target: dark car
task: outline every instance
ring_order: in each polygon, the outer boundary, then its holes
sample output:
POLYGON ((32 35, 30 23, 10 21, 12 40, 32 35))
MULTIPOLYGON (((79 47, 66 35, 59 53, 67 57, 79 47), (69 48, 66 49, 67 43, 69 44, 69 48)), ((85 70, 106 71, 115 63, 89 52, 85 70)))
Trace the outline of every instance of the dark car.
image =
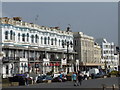
POLYGON ((23 76, 21 75, 17 75, 11 78, 10 79, 11 82, 19 82, 19 85, 25 85, 25 78, 23 74, 23 76))
POLYGON ((52 77, 47 75, 45 78, 47 80, 52 80, 53 78, 52 77))
POLYGON ((52 80, 52 77, 47 75, 48 76, 44 75, 42 76, 38 76, 38 77, 36 82, 39 83, 45 82, 49 80, 52 80))
POLYGON ((98 73, 93 76, 96 78, 103 78, 105 75, 105 73, 101 72, 102 73, 98 73))
POLYGON ((52 82, 61 82, 60 78, 58 77, 54 77, 52 80, 52 82))
POLYGON ((40 83, 44 82, 45 78, 45 76, 38 76, 37 79, 38 80, 35 82, 40 83))
POLYGON ((52 80, 52 82, 64 82, 68 80, 66 79, 68 78, 64 77, 61 79, 60 79, 59 75, 58 77, 54 77, 52 80))

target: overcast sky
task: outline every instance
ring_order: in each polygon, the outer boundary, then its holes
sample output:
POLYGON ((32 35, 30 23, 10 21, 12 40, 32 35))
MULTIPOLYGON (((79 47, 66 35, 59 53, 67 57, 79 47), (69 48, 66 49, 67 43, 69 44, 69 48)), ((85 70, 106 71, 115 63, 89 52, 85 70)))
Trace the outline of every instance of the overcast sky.
POLYGON ((2 6, 2 12, 3 16, 11 17, 15 16, 19 16, 23 18, 23 21, 36 23, 42 26, 47 26, 49 27, 54 26, 58 26, 63 30, 65 30, 69 23, 73 32, 82 32, 95 38, 105 38, 110 42, 115 42, 117 45, 118 35, 118 7, 118 3, 116 2, 76 2, 75 3, 71 2, 61 3, 63 2, 54 3, 56 2, 38 2, 34 3, 32 2, 20 3, 4 2, 2 6), (38 18, 36 22, 35 19, 37 16, 38 14, 38 18))

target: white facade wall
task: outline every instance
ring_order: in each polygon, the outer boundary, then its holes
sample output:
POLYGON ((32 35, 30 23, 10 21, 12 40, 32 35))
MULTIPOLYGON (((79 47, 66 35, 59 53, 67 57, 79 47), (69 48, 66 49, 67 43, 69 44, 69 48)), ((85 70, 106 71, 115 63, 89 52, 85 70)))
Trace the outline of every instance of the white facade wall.
POLYGON ((101 60, 101 47, 97 44, 98 45, 94 45, 94 63, 102 63, 101 60))
POLYGON ((88 36, 84 34, 81 32, 75 32, 74 35, 75 39, 74 37, 74 42, 75 40, 74 44, 75 44, 75 43, 76 41, 76 45, 75 45, 74 46, 75 49, 78 54, 77 59, 81 60, 79 61, 84 63, 88 62, 86 63, 92 63, 94 59, 94 38, 90 36, 88 36))
MULTIPOLYGON (((118 67, 118 59, 119 61, 118 55, 115 55, 115 51, 116 53, 115 49, 115 45, 112 41, 111 43, 109 42, 105 39, 99 39, 95 40, 99 43, 100 46, 101 44, 102 52, 102 61, 101 59, 102 63, 106 63, 108 69, 113 70, 115 70, 116 67, 118 67)), ((117 70, 117 69, 116 68, 116 70, 117 70)))
MULTIPOLYGON (((68 31, 68 32, 57 29, 55 27, 49 28, 51 27, 39 26, 34 24, 26 23, 27 22, 13 20, 12 18, 0 18, 1 22, 2 22, 1 27, 2 25, 2 45, 5 53, 5 57, 21 57, 19 58, 23 60, 22 62, 21 60, 18 66, 20 67, 18 71, 19 71, 19 73, 28 71, 28 69, 24 70, 23 71, 23 67, 21 67, 21 63, 26 64, 24 63, 28 64, 28 51, 29 51, 29 57, 31 58, 36 56, 38 59, 40 55, 41 54, 37 52, 30 52, 29 49, 30 48, 32 48, 32 50, 30 51, 34 50, 43 49, 47 51, 47 50, 52 52, 52 51, 56 52, 61 51, 59 52, 63 53, 63 57, 61 57, 61 60, 64 56, 66 58, 68 57, 64 54, 67 53, 67 44, 66 46, 65 44, 63 49, 62 41, 67 42, 72 42, 73 45, 73 33, 68 31), (16 49, 15 51, 11 49, 14 48, 15 50, 15 47, 21 48, 25 48, 20 50, 22 51, 16 49), (5 33, 8 32, 7 36, 9 37, 6 40, 5 37, 5 33), (37 34, 37 38, 38 36, 37 43, 35 37, 37 34), (32 36, 34 36, 33 41, 32 43, 32 36), (46 44, 44 43, 45 41, 45 36, 46 38, 46 44), (12 32, 12 40, 11 37, 11 30, 12 32), (9 47, 7 48, 11 50, 7 50, 6 46, 7 47, 9 47), (52 43, 52 38, 53 40, 53 46, 52 43), (24 51, 25 53, 25 58, 24 55, 24 51), (56 42, 55 44, 55 40, 56 38, 56 42), (18 35, 19 33, 20 35, 20 36, 18 35), (23 39, 24 36, 24 41, 23 39), (49 42, 48 40, 49 37, 49 42), (27 61, 23 61, 26 60, 27 60, 27 61), (60 39, 60 43, 59 41, 60 39), (8 56, 7 54, 8 52, 8 56)), ((73 46, 68 48, 70 53, 74 52, 73 47, 73 46)), ((52 55, 47 53, 46 54, 47 59, 50 59, 50 55, 52 55)), ((72 55, 68 56, 72 59, 73 59, 73 57, 72 55)), ((55 53, 56 57, 58 57, 57 53, 55 53)))

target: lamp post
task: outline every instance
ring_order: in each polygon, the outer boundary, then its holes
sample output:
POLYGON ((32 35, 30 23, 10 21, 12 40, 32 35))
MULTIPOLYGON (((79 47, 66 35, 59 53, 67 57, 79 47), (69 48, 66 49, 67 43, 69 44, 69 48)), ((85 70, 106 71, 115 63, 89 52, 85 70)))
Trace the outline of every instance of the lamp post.
POLYGON ((86 59, 85 64, 86 62, 85 68, 85 72, 87 72, 87 51, 85 52, 86 56, 86 59))
POLYGON ((2 51, 0 54, 0 69, 1 67, 0 72, 0 83, 2 81, 3 69, 3 61, 4 53, 2 51))
POLYGON ((120 71, 120 48, 118 47, 116 47, 117 54, 119 55, 118 67, 118 71, 120 71))
MULTIPOLYGON (((69 52, 68 48, 69 46, 69 42, 67 42, 67 64, 69 63, 69 52)), ((69 66, 67 65, 67 73, 69 73, 69 66)))
POLYGON ((85 57, 85 72, 87 72, 87 66, 86 68, 87 62, 87 51, 84 51, 85 57))
POLYGON ((106 58, 104 62, 105 64, 104 68, 105 66, 105 72, 107 75, 107 63, 106 58))
MULTIPOLYGON (((73 43, 68 41, 66 42, 63 41, 62 44, 64 49, 65 44, 67 47, 67 63, 68 65, 69 61, 69 46, 71 45, 72 48, 73 43)), ((67 65, 67 69, 67 73, 69 73, 69 66, 67 65)))
POLYGON ((30 54, 29 56, 30 52, 29 48, 30 48, 28 45, 28 73, 30 73, 30 56, 29 58, 30 54))

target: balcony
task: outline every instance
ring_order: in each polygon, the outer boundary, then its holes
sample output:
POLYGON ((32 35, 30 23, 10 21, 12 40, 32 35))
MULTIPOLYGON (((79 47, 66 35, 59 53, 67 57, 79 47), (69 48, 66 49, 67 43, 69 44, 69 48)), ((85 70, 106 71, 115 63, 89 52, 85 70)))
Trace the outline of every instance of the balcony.
POLYGON ((19 57, 3 57, 2 62, 3 60, 3 63, 15 62, 19 62, 19 57))

